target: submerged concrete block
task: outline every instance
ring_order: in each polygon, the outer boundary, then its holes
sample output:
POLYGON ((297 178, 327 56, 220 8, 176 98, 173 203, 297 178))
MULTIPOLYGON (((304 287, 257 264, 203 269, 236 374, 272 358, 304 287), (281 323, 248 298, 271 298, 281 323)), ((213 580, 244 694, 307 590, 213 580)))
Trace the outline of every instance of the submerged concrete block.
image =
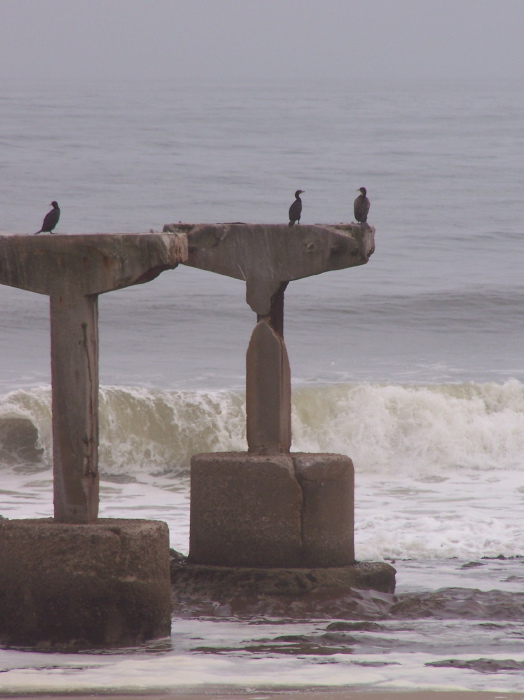
MULTIPOLYGON (((186 563, 182 565, 172 564, 171 575, 175 614, 200 616, 208 614, 215 615, 218 607, 222 612, 227 605, 233 615, 251 616, 298 617, 328 617, 341 618, 362 614, 364 618, 370 613, 372 596, 360 596, 354 589, 373 590, 389 594, 395 593, 395 568, 384 562, 357 562, 348 566, 315 568, 264 568, 209 566, 186 563)), ((384 598, 379 595, 379 600, 384 604, 384 598)))
POLYGON ((123 647, 170 635, 171 601, 169 562, 169 537, 167 525, 161 521, 102 519, 95 524, 80 525, 57 523, 50 519, 36 520, 0 520, 0 639, 3 644, 49 650, 75 651, 81 649, 123 647))
POLYGON ((296 475, 303 494, 302 531, 302 566, 327 567, 338 567, 353 564, 355 560, 354 543, 354 467, 351 459, 344 455, 325 453, 320 454, 304 453, 291 453, 296 475))
POLYGON ((263 456, 250 453, 210 453, 193 456, 191 467, 190 563, 221 566, 264 567, 339 567, 354 563, 354 490, 353 467, 351 460, 344 455, 292 453, 288 455, 263 456))
POLYGON ((277 567, 298 565, 300 557, 302 493, 295 477, 292 460, 288 455, 265 456, 242 453, 208 453, 192 456, 191 467, 190 553, 189 561, 196 564, 213 564, 223 566, 277 567))

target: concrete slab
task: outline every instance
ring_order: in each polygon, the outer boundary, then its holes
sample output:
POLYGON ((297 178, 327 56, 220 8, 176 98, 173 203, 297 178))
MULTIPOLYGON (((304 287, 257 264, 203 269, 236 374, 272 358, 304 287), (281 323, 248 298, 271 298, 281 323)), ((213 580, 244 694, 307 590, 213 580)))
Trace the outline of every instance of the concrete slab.
POLYGON ((66 289, 69 295, 90 295, 103 293, 152 280, 165 270, 175 268, 180 263, 187 259, 188 250, 187 239, 184 234, 86 234, 64 235, 59 234, 34 236, 20 235, 0 235, 0 284, 7 285, 51 296, 63 294, 66 289))

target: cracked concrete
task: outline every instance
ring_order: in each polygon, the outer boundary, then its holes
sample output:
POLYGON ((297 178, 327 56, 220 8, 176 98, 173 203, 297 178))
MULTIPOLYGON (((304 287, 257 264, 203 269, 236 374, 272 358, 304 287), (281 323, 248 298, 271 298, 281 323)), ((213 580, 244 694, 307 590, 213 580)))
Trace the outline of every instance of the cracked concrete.
POLYGON ((295 453, 283 455, 258 455, 233 453, 207 453, 193 456, 191 463, 190 563, 227 566, 271 567, 336 567, 354 563, 354 474, 352 461, 343 455, 295 453))

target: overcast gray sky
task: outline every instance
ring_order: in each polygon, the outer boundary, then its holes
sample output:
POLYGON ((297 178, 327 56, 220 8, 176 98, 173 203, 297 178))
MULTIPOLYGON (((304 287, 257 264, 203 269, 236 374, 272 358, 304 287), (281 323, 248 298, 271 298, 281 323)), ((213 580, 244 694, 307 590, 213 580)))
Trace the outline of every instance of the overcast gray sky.
POLYGON ((312 80, 346 80, 357 75, 372 79, 389 79, 404 76, 411 80, 442 79, 524 78, 524 0, 0 0, 0 80, 77 81, 95 82, 131 78, 179 82, 257 81, 283 84, 296 76, 303 86, 312 80))

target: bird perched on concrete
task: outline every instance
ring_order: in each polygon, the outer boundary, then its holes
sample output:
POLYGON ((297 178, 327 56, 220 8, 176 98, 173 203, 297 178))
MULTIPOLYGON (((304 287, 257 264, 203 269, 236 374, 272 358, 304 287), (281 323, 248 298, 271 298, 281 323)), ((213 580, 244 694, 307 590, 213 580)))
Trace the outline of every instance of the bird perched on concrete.
POLYGON ((45 217, 41 228, 35 235, 43 232, 52 233, 58 222, 60 217, 60 209, 56 201, 52 201, 51 204, 53 208, 47 213, 45 217))
POLYGON ((357 222, 362 223, 366 223, 368 214, 370 207, 370 201, 367 196, 367 191, 365 187, 362 187, 358 190, 361 194, 355 199, 354 204, 354 216, 357 222))
POLYGON ((289 227, 293 226, 296 221, 297 225, 300 221, 302 209, 302 202, 300 196, 304 191, 298 189, 295 193, 295 200, 292 204, 289 209, 289 227))

